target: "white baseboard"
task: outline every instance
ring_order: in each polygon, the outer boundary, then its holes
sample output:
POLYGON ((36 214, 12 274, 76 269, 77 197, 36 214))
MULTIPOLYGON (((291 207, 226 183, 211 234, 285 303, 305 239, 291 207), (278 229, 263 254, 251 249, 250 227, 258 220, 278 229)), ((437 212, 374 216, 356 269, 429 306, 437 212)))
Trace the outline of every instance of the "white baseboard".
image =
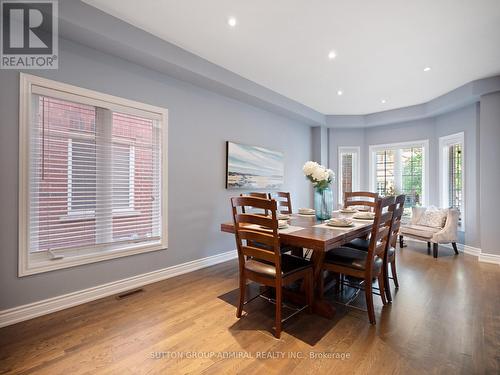
MULTIPOLYGON (((466 254, 467 254, 479 257, 479 256, 481 253, 481 249, 467 245, 457 243, 457 246, 458 250, 463 252, 466 254)), ((453 249, 451 244, 441 244, 438 246, 442 246, 451 249, 453 249)))
POLYGON ((481 253, 479 256, 479 260, 480 262, 491 263, 495 264, 500 265, 500 255, 495 254, 481 253))
MULTIPOLYGON (((500 265, 500 255, 494 254, 483 253, 481 249, 463 244, 457 243, 458 250, 463 252, 466 254, 478 257, 478 261, 480 262, 497 264, 500 265)), ((405 241, 412 241, 425 243, 426 242, 421 240, 410 238, 405 238, 405 241)), ((439 244, 439 246, 445 247, 451 249, 453 249, 451 244, 439 244)))
POLYGON ((236 249, 226 252, 162 269, 104 284, 90 288, 66 294, 1 311, 0 312, 0 327, 6 326, 85 303, 146 285, 220 263, 236 258, 237 254, 236 249))

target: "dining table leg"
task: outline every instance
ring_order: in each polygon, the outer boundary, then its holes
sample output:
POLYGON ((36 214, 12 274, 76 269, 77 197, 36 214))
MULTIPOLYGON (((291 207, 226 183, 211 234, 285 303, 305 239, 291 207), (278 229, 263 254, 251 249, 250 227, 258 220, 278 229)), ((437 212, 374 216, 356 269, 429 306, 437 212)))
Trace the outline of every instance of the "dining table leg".
POLYGON ((313 304, 312 308, 314 313, 329 319, 333 318, 335 314, 335 307, 323 297, 320 286, 323 281, 322 278, 322 270, 325 257, 325 251, 313 251, 311 259, 313 266, 315 293, 314 298, 313 304))
MULTIPOLYGON (((331 320, 335 315, 335 307, 330 302, 323 298, 319 290, 319 284, 321 277, 322 267, 325 255, 324 251, 314 251, 311 258, 313 266, 314 290, 314 296, 312 306, 312 311, 313 313, 331 320)), ((298 305, 304 305, 307 303, 303 288, 300 291, 283 288, 283 296, 290 301, 298 305)))

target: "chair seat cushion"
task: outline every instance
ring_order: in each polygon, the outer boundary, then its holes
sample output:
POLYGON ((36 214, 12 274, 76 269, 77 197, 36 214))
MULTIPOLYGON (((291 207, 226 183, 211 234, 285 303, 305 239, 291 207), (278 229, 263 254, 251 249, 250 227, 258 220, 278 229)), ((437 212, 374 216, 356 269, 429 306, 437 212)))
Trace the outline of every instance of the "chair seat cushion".
MULTIPOLYGON (((364 251, 368 251, 369 243, 371 241, 358 238, 354 240, 343 246, 355 249, 364 251)), ((394 256, 395 252, 395 248, 391 247, 389 247, 388 252, 388 258, 390 259, 394 256)))
MULTIPOLYGON (((312 266, 311 262, 303 258, 287 254, 283 254, 281 258, 281 273, 283 277, 284 277, 312 266)), ((245 269, 249 271, 257 273, 267 277, 276 278, 276 269, 274 264, 268 263, 264 261, 255 259, 245 261, 245 269)))
MULTIPOLYGON (((327 252, 325 259, 325 263, 334 264, 338 265, 352 268, 358 270, 365 270, 366 261, 369 252, 361 250, 348 247, 340 247, 327 252)), ((374 260, 373 267, 373 272, 378 273, 382 267, 383 261, 380 257, 376 256, 374 260)))
POLYGON ((441 230, 440 228, 436 228, 415 224, 411 224, 407 225, 402 225, 400 228, 400 234, 402 235, 406 235, 415 236, 423 238, 427 238, 429 239, 433 237, 433 235, 441 230))
POLYGON ((364 239, 360 238, 356 238, 345 245, 343 246, 360 250, 367 251, 368 251, 369 243, 371 241, 364 239))

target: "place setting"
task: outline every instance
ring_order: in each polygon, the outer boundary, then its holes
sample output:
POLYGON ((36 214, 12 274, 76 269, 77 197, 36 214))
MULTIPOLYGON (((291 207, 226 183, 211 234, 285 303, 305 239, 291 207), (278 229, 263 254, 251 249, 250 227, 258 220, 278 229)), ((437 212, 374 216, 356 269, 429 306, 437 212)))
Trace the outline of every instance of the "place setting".
POLYGON ((375 213, 367 211, 361 211, 353 214, 352 218, 356 220, 371 221, 373 221, 375 217, 375 213))
POLYGON ((329 219, 320 224, 313 226, 316 227, 320 228, 337 229, 342 229, 349 230, 356 226, 355 222, 352 219, 343 217, 335 217, 330 219, 329 219))
POLYGON ((308 217, 314 217, 316 213, 316 212, 314 209, 310 208, 299 208, 298 210, 298 214, 299 216, 308 217))
POLYGON ((342 208, 338 211, 341 213, 348 214, 353 214, 358 212, 358 211, 355 207, 351 206, 347 206, 347 207, 342 208))

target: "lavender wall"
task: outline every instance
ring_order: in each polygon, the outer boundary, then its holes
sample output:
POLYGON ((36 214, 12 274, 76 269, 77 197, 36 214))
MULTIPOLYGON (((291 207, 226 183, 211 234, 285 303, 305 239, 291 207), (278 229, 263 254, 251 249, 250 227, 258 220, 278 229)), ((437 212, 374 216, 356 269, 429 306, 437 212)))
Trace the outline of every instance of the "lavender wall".
POLYGON ((474 247, 481 247, 479 232, 478 166, 479 160, 478 146, 479 114, 479 104, 470 104, 463 108, 434 117, 418 120, 373 127, 348 129, 342 128, 335 128, 329 129, 329 155, 330 165, 338 174, 338 147, 345 146, 359 146, 361 150, 361 172, 360 185, 362 189, 369 189, 369 156, 368 151, 370 145, 385 144, 423 140, 429 140, 429 204, 439 206, 439 157, 438 150, 440 137, 461 132, 465 132, 465 204, 466 212, 465 229, 461 236, 461 242, 474 247))
POLYGON ((230 220, 229 197, 241 192, 226 190, 224 186, 225 164, 225 141, 230 140, 279 150, 285 153, 285 189, 291 191, 295 207, 310 206, 310 188, 302 174, 301 167, 311 156, 311 132, 309 126, 274 113, 222 96, 75 43, 61 40, 60 69, 52 71, 33 71, 29 73, 169 109, 169 192, 169 249, 40 274, 21 278, 17 278, 18 186, 18 122, 19 72, 0 69, 0 168, 2 176, 0 188, 0 206, 3 210, 0 220, 0 235, 2 246, 0 253, 0 310, 87 288, 235 249, 234 238, 219 231, 220 222, 230 220))

